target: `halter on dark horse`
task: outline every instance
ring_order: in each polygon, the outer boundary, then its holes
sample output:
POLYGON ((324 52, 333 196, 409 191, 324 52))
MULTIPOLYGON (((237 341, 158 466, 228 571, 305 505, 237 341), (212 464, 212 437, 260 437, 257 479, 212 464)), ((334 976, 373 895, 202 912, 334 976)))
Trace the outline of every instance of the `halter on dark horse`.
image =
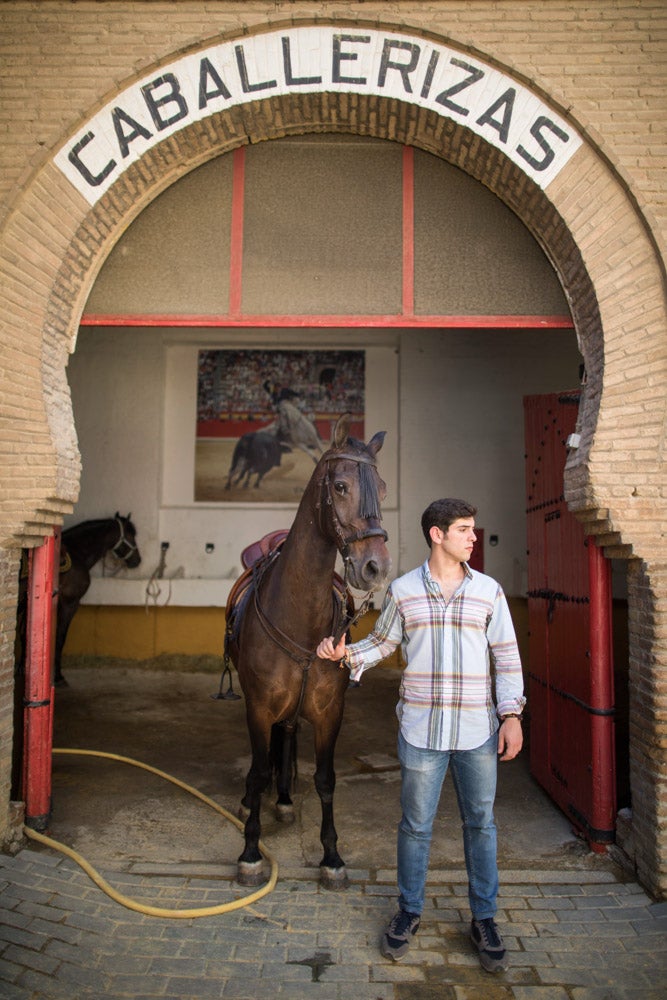
POLYGON ((141 558, 136 542, 136 529, 129 516, 123 517, 116 513, 113 518, 100 519, 85 521, 62 532, 55 652, 55 683, 63 683, 61 667, 62 652, 71 622, 82 598, 90 586, 90 568, 110 552, 128 568, 135 568, 140 564, 141 558))
POLYGON ((239 859, 239 882, 252 885, 263 882, 262 861, 259 849, 261 793, 268 787, 275 766, 278 774, 278 811, 280 818, 291 818, 290 784, 293 737, 300 717, 312 724, 316 759, 315 784, 322 806, 321 841, 325 852, 320 863, 322 883, 330 888, 343 888, 347 881, 344 863, 338 852, 333 815, 335 745, 341 723, 349 672, 316 657, 315 650, 322 636, 343 633, 350 625, 347 583, 360 590, 374 592, 386 581, 391 565, 381 521, 380 503, 387 491, 376 470, 376 456, 383 443, 384 433, 376 434, 368 445, 347 437, 348 416, 336 424, 332 447, 321 457, 306 488, 292 526, 281 548, 255 566, 252 583, 234 594, 239 599, 228 604, 227 647, 236 666, 245 697, 252 758, 242 805, 248 813, 245 828, 245 847, 239 859), (346 567, 343 589, 334 587, 335 565, 339 551, 346 567))

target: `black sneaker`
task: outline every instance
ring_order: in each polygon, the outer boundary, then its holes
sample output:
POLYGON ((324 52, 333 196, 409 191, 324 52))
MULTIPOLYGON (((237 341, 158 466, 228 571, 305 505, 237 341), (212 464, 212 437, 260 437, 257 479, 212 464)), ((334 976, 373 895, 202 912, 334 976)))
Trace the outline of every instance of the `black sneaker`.
POLYGON ((416 934, 420 925, 420 916, 400 909, 390 922, 383 935, 381 946, 382 953, 396 961, 404 957, 409 950, 412 939, 416 934))
POLYGON ((493 918, 487 918, 480 920, 472 920, 470 934, 471 939, 477 948, 481 965, 487 972, 498 972, 507 970, 509 966, 509 961, 504 944, 493 918))

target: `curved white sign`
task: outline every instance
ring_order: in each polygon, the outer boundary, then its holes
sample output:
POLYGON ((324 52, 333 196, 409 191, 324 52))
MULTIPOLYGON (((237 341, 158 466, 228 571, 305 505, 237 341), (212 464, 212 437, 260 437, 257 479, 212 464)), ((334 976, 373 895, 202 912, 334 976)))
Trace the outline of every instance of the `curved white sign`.
POLYGON ((414 36, 362 28, 316 26, 287 29, 230 41, 185 56, 126 88, 84 125, 54 158, 59 168, 92 206, 128 167, 158 143, 188 125, 227 108, 270 96, 304 92, 322 92, 371 94, 416 104, 465 126, 502 151, 541 188, 546 188, 583 142, 575 130, 529 90, 496 69, 468 55, 414 36))

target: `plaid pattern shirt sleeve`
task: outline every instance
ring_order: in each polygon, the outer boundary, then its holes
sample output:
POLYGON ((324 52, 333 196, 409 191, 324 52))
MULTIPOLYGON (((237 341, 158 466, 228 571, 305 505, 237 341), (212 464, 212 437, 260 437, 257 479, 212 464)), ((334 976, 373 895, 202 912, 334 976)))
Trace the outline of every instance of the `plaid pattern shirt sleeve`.
POLYGON ((406 665, 402 678, 397 713, 404 738, 413 745, 431 749, 453 750, 471 749, 483 744, 498 728, 497 713, 520 712, 524 704, 522 671, 515 634, 506 598, 495 580, 464 565, 465 577, 457 592, 446 602, 426 563, 392 582, 375 627, 368 637, 348 647, 352 679, 358 679, 365 670, 391 653, 400 643, 406 665), (494 702, 494 680, 497 706, 494 702))
POLYGON ((379 617, 373 630, 367 637, 347 647, 347 653, 351 671, 351 680, 358 680, 365 670, 393 653, 402 640, 403 628, 399 611, 390 586, 385 596, 379 617))

